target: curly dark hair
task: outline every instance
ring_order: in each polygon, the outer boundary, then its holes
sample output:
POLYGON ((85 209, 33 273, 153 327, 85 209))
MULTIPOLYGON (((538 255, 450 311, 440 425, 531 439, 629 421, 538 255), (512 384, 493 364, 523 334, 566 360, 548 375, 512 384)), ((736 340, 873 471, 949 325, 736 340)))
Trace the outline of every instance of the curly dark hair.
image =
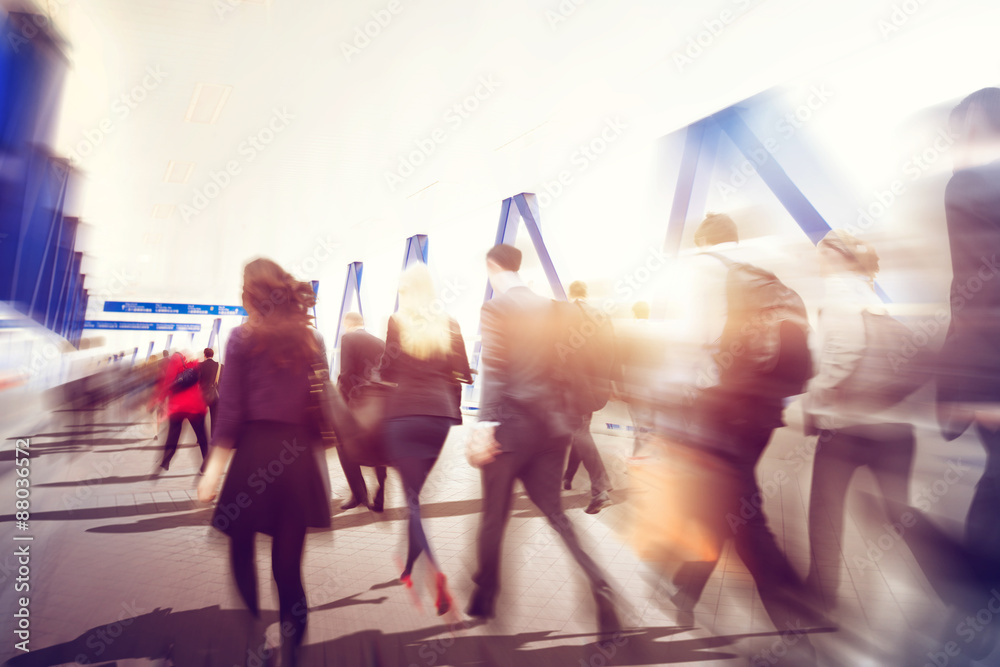
POLYGON ((243 305, 250 316, 245 333, 252 342, 254 352, 265 354, 278 366, 309 364, 319 353, 319 346, 312 327, 313 316, 309 311, 315 306, 316 297, 311 284, 297 280, 274 261, 264 258, 258 258, 247 264, 244 270, 243 305))

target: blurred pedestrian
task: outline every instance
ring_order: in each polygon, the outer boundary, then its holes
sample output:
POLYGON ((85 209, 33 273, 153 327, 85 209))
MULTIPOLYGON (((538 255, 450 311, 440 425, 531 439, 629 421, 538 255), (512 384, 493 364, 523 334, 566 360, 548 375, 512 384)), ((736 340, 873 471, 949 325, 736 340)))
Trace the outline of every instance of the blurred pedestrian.
POLYGON ((199 362, 192 360, 188 361, 182 353, 178 352, 170 357, 158 391, 158 402, 166 402, 166 409, 169 425, 162 460, 156 473, 167 471, 178 446, 184 421, 189 423, 196 437, 202 456, 200 472, 204 472, 204 467, 208 457, 208 439, 205 429, 205 418, 207 408, 198 383, 199 371, 199 362))
POLYGON ((219 383, 223 366, 214 360, 214 350, 206 347, 203 352, 204 360, 201 364, 199 382, 203 397, 208 407, 211 423, 210 428, 212 436, 214 437, 217 425, 217 408, 219 397, 219 383))
MULTIPOLYGON (((347 313, 342 321, 346 332, 341 336, 340 347, 340 371, 337 383, 339 389, 347 402, 351 402, 357 388, 377 377, 377 369, 385 348, 384 342, 364 329, 364 319, 360 313, 347 313)), ((341 506, 341 510, 350 510, 362 504, 376 512, 382 512, 384 508, 385 484, 387 471, 385 466, 375 466, 378 488, 373 501, 369 500, 367 486, 359 464, 349 458, 345 447, 337 447, 337 454, 351 493, 351 498, 341 506)))
POLYGON ((586 412, 572 433, 568 462, 564 476, 564 489, 569 490, 581 462, 589 473, 591 487, 591 500, 584 512, 594 515, 611 502, 609 493, 611 489, 610 479, 591 432, 593 413, 603 408, 610 397, 615 366, 615 340, 614 331, 607 313, 602 313, 587 303, 587 285, 581 281, 575 281, 569 285, 568 296, 574 307, 572 330, 573 342, 578 343, 572 350, 572 354, 583 356, 586 369, 585 380, 590 385, 593 401, 585 407, 586 412))
POLYGON ((510 512, 514 484, 519 479, 531 501, 539 508, 588 578, 597 607, 599 630, 608 633, 622 629, 607 576, 583 547, 561 505, 560 484, 569 441, 586 410, 576 405, 576 394, 590 389, 582 377, 566 375, 577 359, 570 355, 560 364, 559 345, 569 345, 568 304, 551 301, 533 293, 519 278, 521 251, 503 243, 487 252, 487 270, 495 296, 482 306, 482 395, 476 434, 470 442, 469 460, 481 470, 483 490, 483 515, 478 537, 478 567, 473 579, 476 586, 466 613, 477 618, 493 618, 500 585, 500 560, 503 537, 510 512))
POLYGON ((235 451, 211 524, 230 537, 230 562, 239 593, 253 616, 259 617, 254 538, 258 532, 272 536, 272 570, 278 590, 283 667, 294 666, 307 626, 308 605, 302 579, 301 567, 307 528, 330 528, 329 483, 319 431, 309 420, 310 371, 314 364, 325 365, 326 354, 321 336, 310 326, 316 298, 310 283, 297 281, 272 260, 256 259, 244 269, 243 304, 249 319, 232 333, 226 348, 227 369, 220 390, 220 420, 210 462, 197 491, 202 501, 214 498, 221 474, 235 451))
POLYGON ((385 408, 384 438, 390 462, 400 474, 408 508, 408 545, 406 563, 400 578, 408 588, 412 585, 412 570, 417 559, 423 552, 434 570, 437 594, 436 605, 438 615, 446 613, 453 605, 445 577, 432 550, 421 520, 420 493, 440 453, 452 426, 462 424, 458 395, 455 389, 459 381, 472 382, 463 339, 457 322, 442 311, 429 270, 422 264, 415 264, 405 271, 399 282, 399 309, 389 320, 385 350, 380 365, 381 380, 397 385, 388 395, 385 408))

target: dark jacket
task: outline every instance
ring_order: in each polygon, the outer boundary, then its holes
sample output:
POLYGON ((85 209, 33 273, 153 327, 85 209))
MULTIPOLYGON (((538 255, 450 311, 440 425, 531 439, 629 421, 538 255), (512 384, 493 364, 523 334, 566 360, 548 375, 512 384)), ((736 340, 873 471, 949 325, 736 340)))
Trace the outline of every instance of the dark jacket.
POLYGON ((399 325, 395 317, 389 318, 385 349, 380 366, 381 379, 399 385, 388 393, 385 418, 417 415, 449 417, 460 420, 460 381, 471 382, 471 374, 464 342, 457 322, 450 320, 452 350, 446 355, 440 355, 424 360, 412 356, 401 350, 399 325))
POLYGON ((574 384, 567 375, 572 346, 568 340, 570 305, 541 297, 526 287, 517 286, 485 303, 481 313, 482 344, 481 361, 483 372, 479 420, 500 422, 495 437, 505 452, 531 446, 540 440, 568 437, 585 412, 573 407, 573 389, 581 387, 581 378, 574 384))
POLYGON ((1000 402, 1000 162, 955 172, 946 187, 945 205, 953 271, 951 290, 951 320, 945 343, 940 353, 939 399, 945 401, 1000 402))
POLYGON ((221 377, 220 365, 212 357, 202 362, 199 369, 199 384, 206 402, 210 404, 218 400, 218 383, 221 377))
POLYGON ((375 336, 362 329, 358 329, 344 334, 341 338, 340 372, 337 382, 338 387, 345 398, 349 398, 352 390, 360 384, 377 376, 376 370, 379 364, 385 348, 385 343, 375 336))
MULTIPOLYGON (((246 423, 252 421, 272 421, 305 426, 311 424, 307 409, 310 399, 309 368, 307 364, 277 366, 265 351, 257 351, 252 326, 244 323, 232 332, 226 346, 226 369, 221 378, 218 427, 213 436, 214 441, 228 440, 237 441, 246 423)), ((317 357, 325 360, 326 352, 322 336, 316 330, 311 330, 316 339, 317 357)), ((196 387, 199 397, 201 391, 196 387)))

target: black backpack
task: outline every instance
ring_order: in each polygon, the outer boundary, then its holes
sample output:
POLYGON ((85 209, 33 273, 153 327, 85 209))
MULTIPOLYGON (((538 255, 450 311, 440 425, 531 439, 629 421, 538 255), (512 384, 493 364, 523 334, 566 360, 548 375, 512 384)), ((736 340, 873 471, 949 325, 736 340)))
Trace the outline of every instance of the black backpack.
POLYGON ((197 366, 184 366, 174 379, 170 386, 170 393, 178 393, 198 384, 200 375, 197 366))
POLYGON ((554 360, 553 379, 566 400, 568 409, 575 416, 588 415, 604 407, 610 397, 612 368, 615 358, 613 329, 610 320, 582 304, 554 300, 556 330, 554 332, 555 356, 554 360))
POLYGON ((590 387, 581 406, 585 411, 591 413, 601 409, 606 405, 611 393, 611 382, 613 367, 616 358, 614 330, 609 317, 581 302, 573 303, 575 315, 570 331, 570 343, 582 346, 577 353, 582 355, 583 373, 590 387))
POLYGON ((733 261, 719 254, 707 253, 723 262, 728 268, 726 288, 728 315, 715 359, 719 370, 719 383, 721 387, 740 393, 775 399, 785 398, 803 393, 808 381, 814 374, 811 353, 808 346, 809 325, 805 307, 800 296, 781 282, 773 273, 752 265, 733 261))

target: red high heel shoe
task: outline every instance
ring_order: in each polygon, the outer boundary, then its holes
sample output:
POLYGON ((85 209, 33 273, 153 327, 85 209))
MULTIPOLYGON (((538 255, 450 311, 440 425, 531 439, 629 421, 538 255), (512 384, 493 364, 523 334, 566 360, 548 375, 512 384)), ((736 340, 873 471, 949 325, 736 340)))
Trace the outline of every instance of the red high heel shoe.
POLYGON ((436 604, 437 610, 437 614, 441 616, 447 613, 451 608, 453 600, 447 588, 447 580, 443 573, 438 572, 436 576, 437 594, 436 604))
POLYGON ((408 572, 401 575, 400 580, 404 585, 408 589, 412 588, 413 584, 411 576, 408 572))

